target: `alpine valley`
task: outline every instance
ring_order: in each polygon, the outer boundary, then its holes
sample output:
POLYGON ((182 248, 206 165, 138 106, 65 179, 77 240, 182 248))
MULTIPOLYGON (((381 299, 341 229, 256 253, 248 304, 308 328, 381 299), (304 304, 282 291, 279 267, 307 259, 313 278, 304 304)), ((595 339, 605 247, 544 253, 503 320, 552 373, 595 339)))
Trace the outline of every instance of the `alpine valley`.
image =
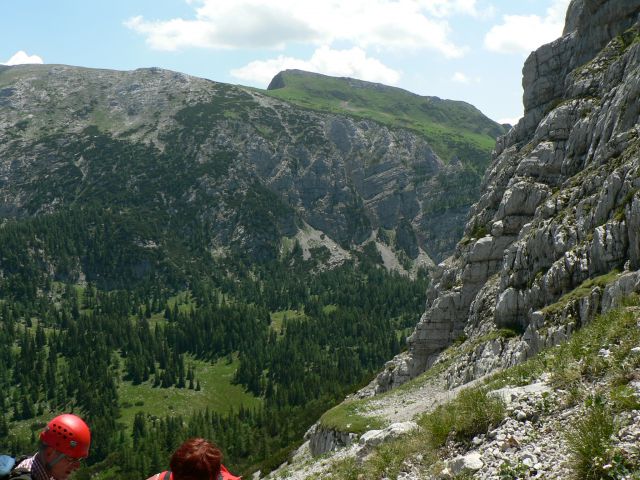
POLYGON ((0 444, 13 455, 35 450, 35 434, 55 411, 79 411, 95 431, 90 460, 74 478, 139 479, 163 468, 170 454, 184 438, 196 435, 212 439, 224 450, 226 466, 247 478, 294 479, 640 479, 640 27, 640 3, 636 0, 571 0, 562 37, 530 54, 523 69, 525 115, 516 126, 496 124, 468 103, 421 96, 383 85, 292 70, 279 72, 266 90, 222 84, 156 68, 123 72, 54 65, 0 67, 0 337, 0 444))
POLYGON ((210 437, 224 449, 226 465, 234 472, 268 471, 280 464, 324 411, 367 382, 400 350, 423 310, 429 268, 452 253, 471 205, 479 198, 481 181, 497 137, 506 131, 467 103, 415 95, 403 90, 355 80, 291 71, 280 72, 266 91, 222 84, 156 68, 123 72, 54 65, 0 66, 0 333, 4 350, 0 372, 0 443, 16 455, 35 449, 33 435, 54 412, 73 409, 84 415, 94 431, 91 459, 79 477, 140 479, 166 464, 168 455, 190 434, 210 437))

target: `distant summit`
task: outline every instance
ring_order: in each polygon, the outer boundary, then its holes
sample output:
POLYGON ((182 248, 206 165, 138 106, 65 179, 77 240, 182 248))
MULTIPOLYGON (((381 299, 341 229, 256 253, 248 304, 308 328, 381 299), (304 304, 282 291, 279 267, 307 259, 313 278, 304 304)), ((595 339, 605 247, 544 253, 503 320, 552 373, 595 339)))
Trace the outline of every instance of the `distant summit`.
POLYGON ((274 90, 282 88, 286 87, 285 86, 284 73, 287 72, 300 72, 297 70, 289 70, 285 71, 282 71, 275 75, 272 79, 267 87, 267 90, 274 90))
POLYGON ((487 117, 474 106, 462 101, 444 99, 434 96, 422 96, 397 87, 346 77, 336 77, 295 69, 289 69, 280 72, 273 77, 266 90, 267 94, 309 109, 371 119, 391 127, 411 129, 423 135, 445 162, 456 156, 472 163, 485 163, 497 137, 505 133, 508 129, 487 117))
MULTIPOLYGON (((395 91, 400 91, 416 97, 420 96, 406 90, 390 86, 380 83, 366 81, 349 77, 337 77, 296 69, 287 69, 276 74, 269 84, 266 90, 274 90, 284 88, 291 85, 293 79, 293 84, 296 78, 311 80, 329 81, 336 80, 342 81, 351 88, 366 88, 374 90, 390 92, 395 91)), ((427 97, 429 98, 438 99, 438 97, 427 97)))

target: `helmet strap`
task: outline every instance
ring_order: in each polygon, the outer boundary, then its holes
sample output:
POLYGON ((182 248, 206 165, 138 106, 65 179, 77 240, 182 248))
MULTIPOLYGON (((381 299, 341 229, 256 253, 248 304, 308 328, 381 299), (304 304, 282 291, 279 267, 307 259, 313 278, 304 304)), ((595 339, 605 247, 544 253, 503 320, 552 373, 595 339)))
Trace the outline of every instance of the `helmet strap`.
POLYGON ((61 460, 65 457, 65 455, 61 453, 59 455, 50 462, 47 462, 46 464, 47 468, 51 469, 52 468, 61 460))
POLYGON ((55 466, 65 455, 50 447, 44 443, 41 443, 39 451, 43 462, 47 470, 49 470, 55 466), (53 451, 59 454, 51 461, 49 462, 45 459, 47 458, 46 451, 47 448, 51 448, 53 451))

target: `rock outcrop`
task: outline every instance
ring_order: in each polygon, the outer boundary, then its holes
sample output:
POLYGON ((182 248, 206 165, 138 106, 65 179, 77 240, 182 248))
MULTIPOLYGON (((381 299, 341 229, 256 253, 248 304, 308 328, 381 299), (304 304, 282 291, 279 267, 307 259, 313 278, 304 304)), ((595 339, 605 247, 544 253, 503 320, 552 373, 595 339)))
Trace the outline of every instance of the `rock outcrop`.
POLYGON ((315 456, 321 455, 325 453, 351 444, 357 440, 358 436, 352 433, 346 433, 333 430, 325 429, 315 423, 304 437, 309 440, 308 447, 312 455, 315 456))
POLYGON ((635 1, 574 0, 569 7, 564 36, 530 54, 523 69, 525 116, 496 145, 493 163, 484 179, 482 197, 472 209, 463 238, 452 257, 440 265, 428 294, 427 307, 409 341, 409 353, 395 359, 378 379, 378 392, 392 388, 423 372, 437 359, 437 354, 457 339, 480 340, 490 331, 502 328, 525 334, 510 342, 501 338, 479 343, 466 360, 470 363, 451 377, 451 385, 463 383, 499 367, 516 364, 546 345, 559 341, 603 309, 610 308, 622 294, 640 290, 637 271, 640 267, 640 37, 640 4, 635 1))

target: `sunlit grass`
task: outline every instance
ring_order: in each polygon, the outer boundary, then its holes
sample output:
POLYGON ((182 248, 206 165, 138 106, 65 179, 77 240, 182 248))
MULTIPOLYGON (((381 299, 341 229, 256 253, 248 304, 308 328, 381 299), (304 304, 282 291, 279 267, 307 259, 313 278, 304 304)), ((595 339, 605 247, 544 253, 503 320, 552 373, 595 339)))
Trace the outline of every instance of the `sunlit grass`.
POLYGON ((383 421, 380 417, 366 415, 370 405, 367 400, 348 400, 325 412, 320 419, 320 425, 324 428, 337 431, 361 434, 369 430, 380 429, 387 426, 388 422, 383 421))
MULTIPOLYGON (((309 109, 349 115, 358 118, 371 119, 393 128, 411 129, 426 137, 436 152, 446 161, 450 159, 453 151, 459 148, 467 152, 473 151, 476 156, 486 156, 486 162, 495 142, 495 137, 503 132, 502 127, 493 123, 474 107, 465 103, 431 97, 422 97, 401 89, 389 87, 375 88, 372 83, 368 88, 352 85, 348 79, 300 74, 284 72, 286 87, 260 92, 309 109)), ((467 155, 458 155, 461 159, 467 155)))
POLYGON ((278 333, 281 333, 284 324, 285 318, 290 320, 297 319, 303 319, 307 318, 303 310, 281 310, 270 314, 271 321, 270 328, 278 333))
POLYGON ((127 381, 120 383, 118 394, 122 405, 120 421, 130 428, 136 413, 141 412, 153 416, 161 417, 168 415, 186 415, 190 412, 208 408, 214 412, 225 413, 242 406, 252 408, 260 405, 261 400, 246 392, 242 386, 232 384, 233 375, 239 364, 238 360, 228 363, 226 359, 221 359, 214 364, 198 360, 194 360, 187 357, 186 365, 193 365, 195 370, 195 378, 200 382, 201 390, 197 391, 186 388, 154 388, 150 382, 134 385, 127 381))

